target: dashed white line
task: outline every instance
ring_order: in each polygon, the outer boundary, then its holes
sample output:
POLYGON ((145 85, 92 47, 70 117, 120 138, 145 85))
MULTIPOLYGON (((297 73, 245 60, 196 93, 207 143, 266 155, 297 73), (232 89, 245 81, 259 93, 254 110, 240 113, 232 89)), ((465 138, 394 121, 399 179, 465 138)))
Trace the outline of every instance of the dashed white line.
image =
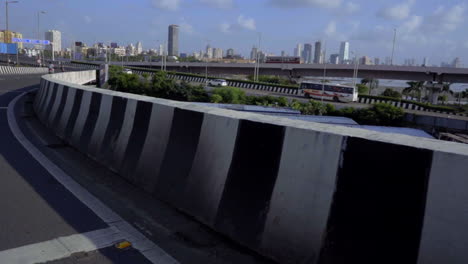
MULTIPOLYGON (((99 217, 112 228, 119 232, 125 239, 132 243, 133 247, 153 263, 168 264, 179 264, 176 260, 142 234, 103 203, 76 182, 60 168, 51 161, 28 140, 19 128, 18 124, 14 115, 14 107, 21 97, 27 93, 23 93, 12 100, 8 106, 7 116, 10 128, 16 138, 21 144, 48 172, 78 199, 87 206, 99 217)), ((23 263, 21 262, 4 262, 0 261, 0 263, 23 263)))

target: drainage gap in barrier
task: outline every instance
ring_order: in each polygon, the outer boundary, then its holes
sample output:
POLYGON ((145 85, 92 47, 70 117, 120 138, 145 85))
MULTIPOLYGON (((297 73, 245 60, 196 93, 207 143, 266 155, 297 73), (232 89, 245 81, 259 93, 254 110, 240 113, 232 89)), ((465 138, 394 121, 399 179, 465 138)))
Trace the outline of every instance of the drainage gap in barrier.
POLYGON ((431 151, 384 143, 368 141, 363 139, 349 138, 342 157, 343 163, 339 170, 336 190, 327 225, 327 232, 319 263, 359 263, 363 264, 372 263, 417 263, 418 254, 423 222, 428 178, 431 165, 432 155, 431 151))

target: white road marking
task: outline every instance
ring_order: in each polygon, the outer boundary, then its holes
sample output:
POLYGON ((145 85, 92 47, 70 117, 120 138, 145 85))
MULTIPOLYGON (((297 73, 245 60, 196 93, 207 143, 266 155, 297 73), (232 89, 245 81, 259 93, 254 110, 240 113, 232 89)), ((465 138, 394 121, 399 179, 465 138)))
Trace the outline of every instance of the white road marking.
MULTIPOLYGON (((18 124, 14 115, 14 107, 20 98, 27 93, 23 93, 12 100, 8 106, 7 116, 10 128, 16 138, 21 144, 48 172, 78 199, 95 213, 99 217, 112 228, 121 233, 125 239, 132 243, 133 247, 153 263, 164 264, 179 264, 176 260, 155 244, 113 211, 98 199, 77 183, 61 169, 51 161, 28 140, 19 128, 18 124)), ((11 262, 0 262, 1 263, 13 263, 11 262)), ((21 257, 17 256, 18 260, 21 257)))
POLYGON ((65 237, 61 237, 47 241, 33 244, 11 249, 0 251, 0 263, 4 263, 15 264, 15 263, 28 264, 40 263, 45 262, 62 259, 70 256, 75 253, 92 251, 111 246, 124 239, 124 235, 115 228, 111 226, 110 228, 102 229, 81 234, 77 234, 65 237))

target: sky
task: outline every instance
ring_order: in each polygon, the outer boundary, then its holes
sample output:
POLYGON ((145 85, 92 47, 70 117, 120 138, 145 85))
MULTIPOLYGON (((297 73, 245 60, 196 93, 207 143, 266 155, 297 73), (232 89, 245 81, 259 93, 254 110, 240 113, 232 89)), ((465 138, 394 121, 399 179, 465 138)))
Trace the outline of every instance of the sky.
MULTIPOLYGON (((204 50, 207 44, 224 49, 233 48, 237 53, 248 55, 253 45, 257 45, 261 36, 260 48, 265 52, 278 54, 283 50, 292 55, 294 47, 299 43, 312 43, 319 40, 323 41, 327 54, 338 53, 340 41, 350 41, 350 49, 360 56, 379 57, 382 61, 391 55, 394 29, 397 30, 395 61, 401 63, 408 58, 415 58, 417 63, 422 63, 423 57, 428 57, 431 64, 438 64, 442 61, 450 62, 456 57, 460 57, 463 64, 468 65, 468 20, 465 18, 468 12, 468 0, 254 0, 18 0, 19 3, 9 5, 10 29, 23 33, 25 38, 37 38, 37 11, 46 11, 40 18, 40 32, 54 28, 62 32, 63 46, 69 46, 72 41, 83 41, 89 45, 98 42, 118 42, 119 46, 142 41, 144 49, 155 48, 167 40, 168 25, 177 24, 181 27, 180 40, 180 52, 190 52, 204 50)), ((4 0, 0 0, 0 29, 5 27, 4 0)))

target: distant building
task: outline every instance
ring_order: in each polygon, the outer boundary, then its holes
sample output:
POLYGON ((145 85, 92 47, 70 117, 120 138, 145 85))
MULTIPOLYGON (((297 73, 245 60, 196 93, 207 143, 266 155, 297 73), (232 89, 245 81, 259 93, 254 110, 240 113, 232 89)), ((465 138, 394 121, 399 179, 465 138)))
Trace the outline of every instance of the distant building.
POLYGON ((205 57, 209 59, 212 59, 214 55, 213 48, 209 45, 207 45, 206 50, 205 57))
POLYGON ((342 64, 347 63, 345 62, 349 61, 349 42, 341 42, 340 47, 339 59, 339 63, 342 64))
POLYGON ((385 65, 391 65, 392 63, 392 61, 390 57, 386 57, 385 60, 385 65))
POLYGON ((126 49, 123 47, 117 47, 115 48, 111 48, 111 52, 116 55, 121 56, 125 56, 126 54, 126 49))
POLYGON ((303 56, 302 55, 302 44, 299 43, 294 50, 294 56, 299 57, 303 56))
POLYGON ((362 65, 372 65, 372 61, 370 57, 366 56, 365 56, 361 57, 359 64, 360 63, 362 65))
POLYGON ((111 48, 118 48, 118 43, 114 42, 111 43, 111 48))
POLYGON ((258 49, 254 46, 251 51, 250 55, 250 59, 252 60, 256 60, 257 52, 258 54, 258 49))
POLYGON ((180 58, 187 58, 187 56, 188 58, 187 53, 180 53, 180 58))
POLYGON ((322 45, 321 41, 317 41, 315 44, 314 62, 315 63, 317 64, 322 63, 323 59, 322 58, 322 45))
POLYGON ((50 51, 52 50, 55 54, 56 53, 60 52, 62 48, 61 37, 61 32, 57 30, 50 30, 46 32, 45 33, 45 40, 49 40, 51 43, 51 45, 47 45, 46 49, 50 51))
MULTIPOLYGON (((0 30, 0 42, 9 43, 13 43, 12 39, 15 38, 23 38, 23 36, 22 34, 18 32, 2 30, 1 32, 0 30)), ((23 43, 18 43, 18 48, 22 49, 23 47, 23 43)))
POLYGON ((227 50, 226 53, 226 57, 229 58, 233 58, 235 54, 235 53, 234 49, 231 48, 227 50))
POLYGON ((131 43, 126 47, 126 55, 131 56, 137 55, 136 54, 136 50, 135 46, 131 43))
POLYGON ((213 52, 213 58, 218 59, 222 59, 223 57, 223 50, 220 48, 215 48, 213 52))
POLYGON ((165 46, 162 44, 159 45, 159 50, 158 52, 160 56, 162 56, 166 53, 165 46))
POLYGON ((340 62, 340 55, 338 54, 331 54, 330 57, 330 63, 333 64, 339 64, 340 62))
POLYGON ((429 66, 429 58, 428 57, 424 57, 422 66, 429 66))
POLYGON ((451 66, 454 68, 461 68, 462 64, 461 66, 461 61, 459 57, 458 57, 454 59, 451 66))
POLYGON ((380 65, 380 58, 375 58, 374 61, 374 65, 380 65))
POLYGON ((168 55, 171 56, 179 56, 179 26, 177 25, 171 25, 169 26, 168 35, 168 55))
POLYGON ((312 63, 312 44, 308 43, 306 43, 305 45, 304 43, 304 48, 302 56, 303 60, 304 63, 308 64, 312 63))
POLYGON ((143 47, 141 42, 139 42, 141 41, 137 42, 136 47, 136 54, 138 55, 142 53, 143 51, 143 47))
POLYGON ((284 51, 285 50, 281 51, 281 57, 283 57, 287 56, 286 52, 284 51))

